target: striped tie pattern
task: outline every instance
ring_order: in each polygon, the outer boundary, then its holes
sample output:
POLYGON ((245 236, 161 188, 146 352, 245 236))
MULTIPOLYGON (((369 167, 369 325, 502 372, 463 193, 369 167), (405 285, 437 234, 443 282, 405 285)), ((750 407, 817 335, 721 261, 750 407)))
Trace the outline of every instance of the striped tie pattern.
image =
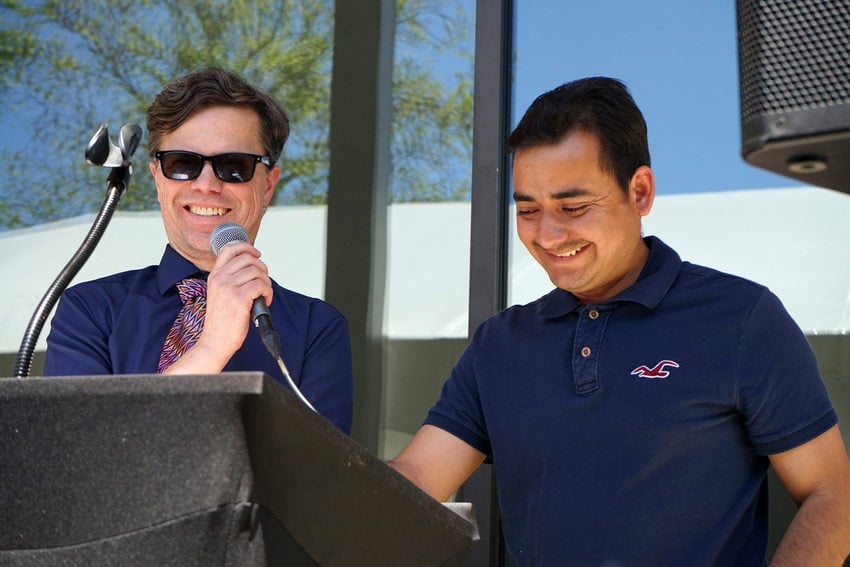
POLYGON ((207 284, 206 280, 198 278, 187 278, 176 284, 183 306, 169 331, 163 346, 157 371, 161 373, 180 358, 183 354, 195 344, 203 328, 204 318, 206 307, 206 292, 207 284))

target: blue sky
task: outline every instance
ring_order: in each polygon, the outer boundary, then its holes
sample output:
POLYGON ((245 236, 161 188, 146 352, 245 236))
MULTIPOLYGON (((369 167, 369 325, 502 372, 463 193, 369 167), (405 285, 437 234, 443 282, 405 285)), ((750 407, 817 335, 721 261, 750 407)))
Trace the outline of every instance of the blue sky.
POLYGON ((666 194, 798 186, 800 182, 749 165, 740 156, 740 127, 738 89, 737 37, 734 0, 657 0, 653 3, 630 0, 599 0, 592 2, 556 0, 516 0, 516 59, 513 125, 536 96, 562 83, 585 76, 606 75, 622 79, 628 86, 646 118, 658 194, 666 194))

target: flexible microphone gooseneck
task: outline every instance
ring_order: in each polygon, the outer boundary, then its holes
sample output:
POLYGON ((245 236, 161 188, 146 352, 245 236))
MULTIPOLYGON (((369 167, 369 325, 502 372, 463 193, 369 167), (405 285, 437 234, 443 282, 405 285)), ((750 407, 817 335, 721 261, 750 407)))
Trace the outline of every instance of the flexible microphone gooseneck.
MULTIPOLYGON (((266 348, 275 359, 283 375, 290 387, 303 403, 316 413, 315 409, 295 384, 284 362, 278 334, 272 324, 268 307, 263 297, 258 297, 253 300, 251 314, 253 323, 260 333, 263 342, 266 348)), ((225 245, 237 242, 249 242, 247 230, 239 224, 232 222, 223 222, 214 229, 210 236, 210 247, 217 257, 225 245)))

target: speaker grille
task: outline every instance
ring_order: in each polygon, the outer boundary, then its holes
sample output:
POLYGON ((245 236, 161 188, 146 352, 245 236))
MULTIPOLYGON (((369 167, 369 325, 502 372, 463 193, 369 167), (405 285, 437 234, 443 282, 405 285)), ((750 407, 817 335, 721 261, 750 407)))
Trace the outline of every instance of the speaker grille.
POLYGON ((737 0, 741 113, 742 124, 763 116, 850 103, 850 2, 842 0, 737 0))

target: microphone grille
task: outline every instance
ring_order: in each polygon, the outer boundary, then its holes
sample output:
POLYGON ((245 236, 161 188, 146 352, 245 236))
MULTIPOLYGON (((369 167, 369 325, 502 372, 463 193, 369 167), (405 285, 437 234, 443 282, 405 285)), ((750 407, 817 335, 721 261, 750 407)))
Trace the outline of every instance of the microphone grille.
POLYGON ((248 234, 245 228, 238 224, 233 222, 223 222, 216 227, 212 232, 210 236, 210 246, 215 255, 219 254, 223 246, 235 242, 249 242, 248 234))

